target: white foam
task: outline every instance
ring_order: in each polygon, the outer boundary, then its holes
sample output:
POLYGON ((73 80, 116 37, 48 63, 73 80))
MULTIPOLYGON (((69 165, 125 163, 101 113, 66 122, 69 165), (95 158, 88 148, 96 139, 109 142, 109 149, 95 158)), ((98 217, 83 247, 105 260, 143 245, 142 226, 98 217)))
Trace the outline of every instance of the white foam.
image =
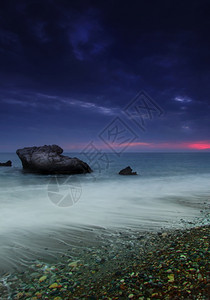
POLYGON ((53 183, 51 177, 18 174, 11 178, 6 176, 0 183, 1 190, 0 199, 0 257, 0 271, 26 264, 33 256, 40 257, 43 253, 43 249, 50 246, 52 255, 55 251, 55 240, 60 248, 59 240, 66 240, 66 228, 68 228, 68 239, 73 240, 81 239, 81 229, 88 228, 125 229, 131 228, 141 230, 152 230, 167 226, 178 226, 180 218, 190 219, 199 215, 200 204, 208 200, 210 192, 210 174, 195 176, 190 175, 183 177, 162 177, 144 178, 140 176, 128 177, 114 176, 110 179, 100 179, 93 181, 90 176, 71 177, 63 184, 68 177, 59 178, 60 185, 53 183), (66 198, 66 202, 52 203, 52 196, 68 195, 69 191, 73 196, 77 191, 80 198, 66 198), (71 230, 78 229, 78 234, 71 235, 71 230), (61 208, 58 203, 68 205, 61 208), (72 200, 79 200, 72 206, 72 200))
MULTIPOLYGON (((209 185, 210 175, 178 177, 158 178, 120 178, 110 181, 99 181, 94 182, 81 179, 81 195, 77 202, 73 205, 67 201, 67 207, 60 207, 52 203, 48 184, 38 184, 7 187, 1 191, 0 200, 0 235, 5 234, 10 232, 14 229, 38 229, 46 227, 54 227, 58 228, 64 225, 86 225, 108 227, 122 227, 136 222, 140 225, 146 220, 159 220, 160 223, 183 216, 190 217, 195 215, 197 211, 196 204, 208 197, 210 190, 209 185)), ((56 194, 67 194, 68 185, 60 185, 56 194)))

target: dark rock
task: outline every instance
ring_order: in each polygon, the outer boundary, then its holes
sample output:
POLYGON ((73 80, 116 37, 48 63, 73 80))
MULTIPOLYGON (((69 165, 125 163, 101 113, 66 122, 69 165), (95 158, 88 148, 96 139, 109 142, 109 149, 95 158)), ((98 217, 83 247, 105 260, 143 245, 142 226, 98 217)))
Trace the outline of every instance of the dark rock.
POLYGON ((121 175, 137 175, 137 173, 132 171, 131 167, 129 166, 123 169, 118 173, 121 175))
POLYGON ((82 161, 75 157, 71 158, 67 156, 61 155, 63 153, 63 149, 56 145, 48 145, 50 146, 44 145, 46 146, 34 147, 29 147, 17 150, 16 152, 22 163, 23 168, 25 171, 38 173, 45 174, 77 174, 88 173, 92 172, 92 171, 88 164, 82 161))
POLYGON ((121 271, 116 271, 115 274, 116 276, 120 276, 122 274, 121 271))
POLYGON ((4 163, 0 163, 0 167, 1 166, 11 167, 12 166, 12 162, 10 160, 4 163))
POLYGON ((141 240, 145 238, 144 237, 142 234, 141 236, 137 237, 137 240, 141 240))

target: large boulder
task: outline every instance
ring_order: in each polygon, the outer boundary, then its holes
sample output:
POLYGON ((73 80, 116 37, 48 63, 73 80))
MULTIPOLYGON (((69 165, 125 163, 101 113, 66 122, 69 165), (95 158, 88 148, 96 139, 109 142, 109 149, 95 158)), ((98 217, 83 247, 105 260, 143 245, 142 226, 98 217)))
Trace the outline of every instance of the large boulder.
POLYGON ((137 173, 132 171, 131 167, 129 166, 123 169, 118 173, 121 175, 137 175, 137 173))
POLYGON ((8 161, 4 163, 0 163, 0 167, 1 166, 11 167, 12 165, 12 163, 9 159, 8 161))
POLYGON ((48 145, 50 146, 44 145, 46 146, 34 147, 29 147, 17 150, 16 152, 22 163, 23 169, 26 171, 39 173, 46 174, 75 174, 88 173, 92 172, 92 171, 88 164, 82 161, 75 157, 71 158, 67 156, 62 155, 63 149, 56 145, 48 145))

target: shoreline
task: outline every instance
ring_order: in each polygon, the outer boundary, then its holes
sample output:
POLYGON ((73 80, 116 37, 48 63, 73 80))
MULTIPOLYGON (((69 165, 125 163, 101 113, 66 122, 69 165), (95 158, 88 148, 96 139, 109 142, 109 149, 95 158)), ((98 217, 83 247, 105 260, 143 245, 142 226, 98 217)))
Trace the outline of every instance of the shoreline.
MULTIPOLYGON (((51 264, 59 262, 60 258, 66 256, 78 259, 78 253, 81 253, 81 249, 95 249, 105 246, 108 240, 113 245, 117 243, 118 246, 124 243, 131 243, 131 239, 135 246, 139 236, 144 236, 142 242, 149 239, 150 237, 159 232, 164 232, 187 229, 188 228, 210 224, 209 212, 210 206, 207 201, 200 204, 198 208, 198 215, 192 219, 187 217, 178 219, 176 221, 157 223, 145 223, 144 227, 142 224, 119 227, 107 228, 102 226, 92 225, 64 225, 64 227, 58 228, 54 226, 50 228, 46 227, 39 231, 29 231, 31 230, 15 231, 7 236, 2 241, 0 248, 0 254, 1 258, 0 263, 0 279, 5 273, 23 272, 32 265, 39 261, 51 264)), ((143 247, 140 243, 137 247, 143 247)))
POLYGON ((191 228, 173 229, 166 229, 156 232, 139 232, 135 234, 127 232, 119 232, 113 236, 105 235, 102 241, 90 241, 91 247, 86 246, 71 248, 70 252, 62 253, 53 264, 39 261, 31 265, 24 271, 5 275, 0 278, 0 292, 2 299, 47 299, 63 300, 76 299, 163 299, 208 299, 209 285, 209 263, 210 259, 209 250, 209 241, 210 227, 208 218, 187 226, 191 228))

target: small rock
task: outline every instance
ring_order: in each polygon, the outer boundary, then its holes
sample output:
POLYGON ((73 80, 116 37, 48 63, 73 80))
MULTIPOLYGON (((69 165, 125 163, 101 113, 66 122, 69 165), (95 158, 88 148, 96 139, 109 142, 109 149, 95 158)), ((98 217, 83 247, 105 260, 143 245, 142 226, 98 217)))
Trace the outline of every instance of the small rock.
POLYGON ((72 268, 76 268, 78 265, 78 261, 75 261, 68 264, 68 266, 72 268))
POLYGON ((115 274, 116 276, 120 276, 121 275, 121 271, 116 271, 115 274))
POLYGON ((42 294, 39 292, 38 292, 35 294, 38 299, 41 299, 42 298, 42 294))
POLYGON ((119 172, 119 175, 137 175, 137 173, 132 171, 131 167, 129 166, 123 169, 119 172))
POLYGON ((56 283, 54 283, 50 285, 49 288, 52 289, 59 287, 58 286, 58 284, 56 283))
POLYGON ((174 274, 170 274, 169 276, 168 274, 168 282, 174 282, 174 274))
POLYGON ((169 269, 165 271, 168 273, 172 273, 172 271, 173 270, 169 269))
POLYGON ((42 282, 46 280, 47 278, 47 276, 42 276, 39 280, 39 282, 42 282))
POLYGON ((0 163, 0 166, 11 167, 12 166, 12 162, 10 160, 4 163, 0 163))

